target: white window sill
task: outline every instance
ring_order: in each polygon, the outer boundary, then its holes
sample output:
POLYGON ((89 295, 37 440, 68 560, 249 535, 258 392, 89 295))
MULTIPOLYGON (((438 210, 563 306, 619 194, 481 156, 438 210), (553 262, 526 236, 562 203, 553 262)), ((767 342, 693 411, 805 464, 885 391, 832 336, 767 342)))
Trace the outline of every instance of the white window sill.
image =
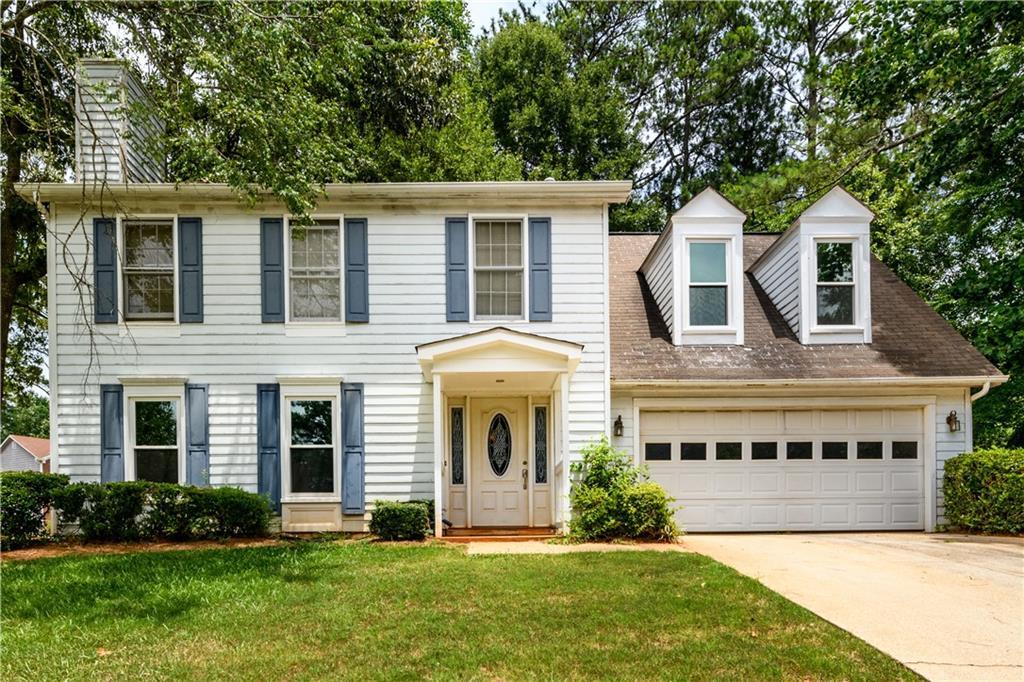
POLYGON ((175 321, 130 321, 118 323, 119 335, 123 337, 153 338, 162 337, 180 337, 181 333, 181 327, 179 323, 175 321))
POLYGON ((524 317, 518 318, 493 318, 489 319, 485 318, 476 318, 471 320, 469 324, 482 325, 502 325, 526 323, 530 321, 524 317))
POLYGON ((824 326, 820 325, 811 327, 809 331, 810 334, 863 333, 864 331, 864 327, 859 325, 828 325, 824 326))
POLYGON ((282 495, 281 502, 283 504, 315 503, 322 504, 341 504, 341 499, 340 494, 336 496, 297 496, 293 495, 286 497, 282 495))
POLYGON ((291 337, 313 337, 344 336, 346 333, 346 325, 344 321, 327 321, 323 322, 309 321, 294 321, 285 323, 285 335, 291 337))

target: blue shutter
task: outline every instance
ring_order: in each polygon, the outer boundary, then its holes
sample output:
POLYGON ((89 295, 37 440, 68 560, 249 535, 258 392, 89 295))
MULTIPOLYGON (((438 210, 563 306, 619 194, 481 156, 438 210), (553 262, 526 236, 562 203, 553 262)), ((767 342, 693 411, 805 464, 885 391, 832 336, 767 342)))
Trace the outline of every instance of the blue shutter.
POLYGON ((468 251, 468 218, 447 218, 445 222, 446 264, 446 305, 447 321, 469 321, 468 251))
POLYGON ((257 389, 257 438, 258 444, 257 479, 257 492, 267 497, 276 511, 280 510, 281 487, 280 480, 280 415, 279 386, 275 384, 258 384, 257 389))
POLYGON ((529 279, 530 312, 529 317, 530 321, 552 321, 551 240, 551 218, 529 218, 530 281, 529 279))
POLYGON ((363 384, 344 383, 342 387, 342 505, 344 514, 363 514, 365 510, 365 500, 364 489, 365 483, 364 470, 365 449, 364 434, 364 393, 363 384))
POLYGON ((123 386, 116 384, 102 384, 100 388, 100 405, 101 413, 100 428, 101 450, 100 474, 101 482, 119 482, 124 480, 123 435, 123 386))
POLYGON ((178 246, 179 250, 179 321, 183 323, 196 323, 203 322, 203 281, 202 258, 202 218, 178 218, 179 232, 178 246))
POLYGON ((284 239, 282 218, 262 218, 261 223, 261 287, 262 319, 263 323, 277 323, 284 322, 284 239))
POLYGON ((95 323, 114 323, 118 322, 117 297, 117 257, 116 220, 108 218, 94 218, 94 245, 95 251, 94 270, 95 323))
POLYGON ((369 322, 368 293, 368 262, 367 219, 345 219, 345 322, 369 322))
POLYGON ((209 485, 209 454, 208 385, 187 384, 185 391, 186 429, 187 437, 186 460, 186 482, 190 485, 209 485))

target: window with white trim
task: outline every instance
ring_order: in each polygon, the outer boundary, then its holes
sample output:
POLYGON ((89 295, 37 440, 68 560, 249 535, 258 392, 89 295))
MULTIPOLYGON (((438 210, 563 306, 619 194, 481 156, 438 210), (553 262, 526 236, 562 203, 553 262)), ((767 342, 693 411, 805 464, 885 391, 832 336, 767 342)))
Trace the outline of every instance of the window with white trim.
POLYGON ((330 397, 288 400, 289 431, 288 436, 288 461, 290 484, 289 493, 296 495, 312 494, 317 495, 329 495, 334 493, 337 486, 335 467, 337 442, 335 413, 337 405, 335 399, 330 397))
POLYGON ((128 443, 132 461, 130 480, 148 481, 163 483, 181 483, 184 464, 181 451, 181 399, 154 396, 129 398, 129 434, 128 443))
POLYGON ((714 327, 729 326, 729 292, 728 241, 687 240, 689 265, 688 298, 688 326, 714 327))
POLYGON ((125 310, 124 315, 126 320, 175 320, 175 294, 174 218, 159 219, 126 219, 122 221, 124 256, 122 271, 125 310))
POLYGON ((523 239, 524 223, 519 219, 473 219, 474 239, 474 261, 473 266, 474 288, 474 318, 479 319, 502 319, 507 320, 524 319, 524 273, 525 269, 523 239))
POLYGON ((315 220, 310 225, 289 225, 289 318, 294 321, 342 321, 341 221, 337 218, 315 220))
POLYGON ((855 320, 855 298, 856 291, 853 243, 849 241, 817 241, 815 245, 816 273, 816 324, 824 326, 853 325, 855 320))

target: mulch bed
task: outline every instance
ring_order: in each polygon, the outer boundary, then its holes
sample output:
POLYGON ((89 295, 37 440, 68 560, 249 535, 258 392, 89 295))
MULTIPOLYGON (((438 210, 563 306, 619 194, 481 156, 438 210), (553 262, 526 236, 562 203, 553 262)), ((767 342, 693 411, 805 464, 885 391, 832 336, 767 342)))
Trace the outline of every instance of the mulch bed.
POLYGON ((166 541, 114 542, 93 542, 87 543, 71 538, 45 544, 14 550, 0 551, 0 561, 18 561, 71 556, 117 554, 136 552, 160 552, 169 551, 272 546, 282 544, 282 540, 275 538, 242 538, 223 540, 208 540, 184 542, 166 541))

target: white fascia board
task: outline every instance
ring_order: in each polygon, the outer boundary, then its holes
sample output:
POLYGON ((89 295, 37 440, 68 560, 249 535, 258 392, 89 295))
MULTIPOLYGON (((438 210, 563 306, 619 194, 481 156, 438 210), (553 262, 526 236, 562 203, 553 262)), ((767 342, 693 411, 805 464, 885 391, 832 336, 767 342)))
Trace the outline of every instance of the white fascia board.
POLYGON ((1010 379, 1007 375, 993 376, 910 377, 841 378, 829 379, 777 379, 755 380, 683 380, 637 381, 611 380, 613 390, 654 388, 667 389, 717 389, 791 387, 812 389, 823 388, 832 389, 855 386, 860 387, 971 387, 982 386, 989 382, 993 385, 1003 384, 1010 379))

